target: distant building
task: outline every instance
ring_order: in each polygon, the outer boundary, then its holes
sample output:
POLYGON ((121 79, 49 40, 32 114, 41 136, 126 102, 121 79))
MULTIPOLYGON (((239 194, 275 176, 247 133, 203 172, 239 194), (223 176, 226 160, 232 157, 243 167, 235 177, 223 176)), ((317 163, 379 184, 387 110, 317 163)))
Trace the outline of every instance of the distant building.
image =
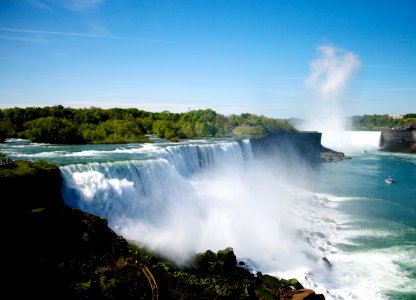
POLYGON ((389 116, 393 119, 403 119, 403 115, 396 114, 398 115, 391 115, 389 116))

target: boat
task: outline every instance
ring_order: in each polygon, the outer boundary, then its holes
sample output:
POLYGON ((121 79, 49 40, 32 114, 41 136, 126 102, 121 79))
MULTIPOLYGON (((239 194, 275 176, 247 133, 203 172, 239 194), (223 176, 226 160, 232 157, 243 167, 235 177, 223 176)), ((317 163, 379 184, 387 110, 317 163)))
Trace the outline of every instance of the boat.
POLYGON ((390 184, 394 183, 394 179, 390 176, 389 176, 385 178, 385 183, 390 184))

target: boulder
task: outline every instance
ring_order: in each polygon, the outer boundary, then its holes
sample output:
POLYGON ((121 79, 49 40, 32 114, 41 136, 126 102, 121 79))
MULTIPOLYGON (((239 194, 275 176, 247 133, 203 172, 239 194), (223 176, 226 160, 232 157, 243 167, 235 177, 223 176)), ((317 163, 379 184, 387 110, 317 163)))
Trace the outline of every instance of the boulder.
POLYGON ((313 290, 307 289, 303 289, 295 291, 292 297, 292 300, 323 300, 325 299, 324 295, 320 294, 316 294, 313 290))

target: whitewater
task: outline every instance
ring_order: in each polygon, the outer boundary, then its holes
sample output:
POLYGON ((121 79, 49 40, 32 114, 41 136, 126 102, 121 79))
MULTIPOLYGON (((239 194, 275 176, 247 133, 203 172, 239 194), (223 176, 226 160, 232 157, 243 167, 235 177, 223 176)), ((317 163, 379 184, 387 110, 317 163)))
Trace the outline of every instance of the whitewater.
POLYGON ((252 151, 250 141, 184 141, 174 144, 157 138, 150 144, 102 145, 76 145, 66 146, 12 142, 1 144, 0 150, 14 159, 47 160, 59 164, 64 182, 62 192, 65 204, 106 218, 110 228, 130 241, 165 256, 180 265, 186 265, 195 253, 232 247, 239 260, 244 260, 254 273, 258 271, 284 278, 296 277, 305 286, 325 295, 326 299, 416 299, 416 156, 378 152, 377 132, 357 133, 345 133, 351 140, 343 145, 327 137, 322 140, 323 146, 348 147, 346 153, 351 159, 323 164, 313 167, 293 161, 283 163, 257 159, 252 151), (383 180, 388 174, 398 181, 392 185, 386 185, 383 180))

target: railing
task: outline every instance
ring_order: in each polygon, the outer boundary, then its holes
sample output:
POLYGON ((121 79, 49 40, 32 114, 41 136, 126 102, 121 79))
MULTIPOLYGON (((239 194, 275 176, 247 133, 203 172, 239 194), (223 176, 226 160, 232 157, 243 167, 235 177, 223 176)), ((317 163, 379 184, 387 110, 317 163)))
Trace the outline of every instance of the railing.
POLYGON ((0 165, 4 165, 12 163, 13 161, 12 159, 7 157, 2 157, 4 158, 0 158, 0 165))
POLYGON ((151 288, 152 296, 152 300, 158 300, 158 287, 155 279, 153 275, 147 266, 141 263, 136 260, 134 261, 131 259, 122 259, 118 262, 122 265, 130 265, 136 267, 140 269, 147 279, 151 288))
POLYGON ((152 291, 152 300, 157 300, 158 298, 158 288, 155 280, 152 274, 146 265, 142 265, 141 268, 142 271, 148 280, 152 291))

